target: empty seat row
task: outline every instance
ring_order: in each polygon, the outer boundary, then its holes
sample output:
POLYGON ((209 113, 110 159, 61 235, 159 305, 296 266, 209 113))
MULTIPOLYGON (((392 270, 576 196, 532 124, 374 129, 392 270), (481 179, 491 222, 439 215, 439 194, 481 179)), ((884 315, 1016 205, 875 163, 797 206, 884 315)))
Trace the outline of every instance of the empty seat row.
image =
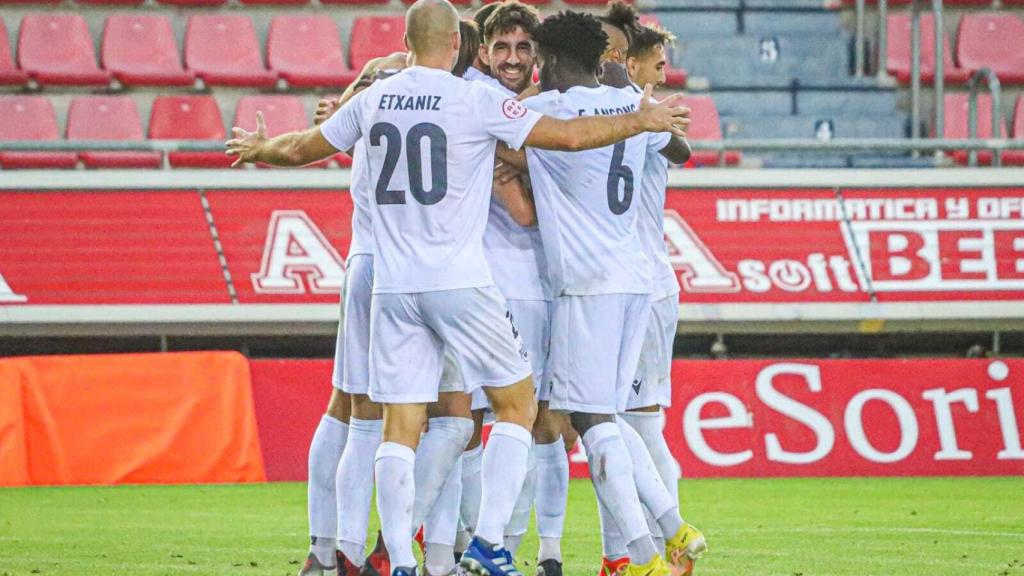
POLYGON ((350 59, 346 61, 338 28, 328 15, 280 15, 271 21, 267 39, 267 59, 265 65, 253 23, 249 17, 229 14, 196 14, 188 19, 183 64, 170 21, 166 16, 146 14, 112 15, 105 21, 98 64, 86 21, 81 15, 64 13, 28 14, 23 18, 18 36, 17 62, 10 54, 6 27, 0 18, 0 84, 21 84, 31 79, 42 85, 106 85, 114 79, 124 85, 190 85, 198 78, 211 85, 270 87, 282 79, 292 86, 344 86, 351 82, 365 63, 371 58, 404 49, 404 18, 400 16, 374 16, 357 18, 353 28, 350 59))
MULTIPOLYGON (((148 137, 144 133, 137 108, 132 98, 125 96, 80 96, 73 99, 68 110, 65 138, 75 140, 140 141, 146 138, 157 140, 197 140, 224 141, 227 136, 218 103, 213 96, 161 96, 154 100, 150 115, 148 137)), ((88 168, 155 168, 161 165, 160 152, 116 152, 112 151, 66 152, 26 152, 0 151, 0 165, 4 168, 74 168, 79 161, 88 168)), ((54 110, 49 99, 41 96, 0 96, 0 116, 11 121, 0 124, 0 140, 27 140, 40 141, 61 139, 54 110)), ((310 124, 301 98, 286 95, 244 96, 235 109, 234 124, 250 130, 255 129, 255 113, 262 110, 270 136, 290 131, 304 129, 310 124)), ((176 167, 227 168, 233 160, 221 152, 181 152, 168 153, 169 165, 176 167)), ((348 158, 341 154, 336 160, 340 165, 348 165, 348 158)))
MULTIPOLYGON (((944 110, 943 137, 951 139, 964 139, 969 137, 969 99, 967 94, 946 94, 944 101, 944 110)), ((993 108, 991 98, 988 94, 981 94, 978 101, 977 138, 992 138, 992 120, 993 108)), ((1011 136, 1017 139, 1024 139, 1024 94, 1016 100, 1013 116, 1011 136)), ((1024 150, 1011 150, 1002 152, 1003 163, 1011 165, 1024 165, 1024 150)), ((967 151, 957 151, 952 154, 955 161, 961 164, 967 164, 968 155, 967 151)), ((979 162, 986 164, 991 162, 992 156, 991 152, 979 152, 979 162)), ((999 117, 1000 131, 999 137, 1004 139, 1008 135, 1004 119, 999 117)), ((934 126, 931 134, 934 136, 934 126)))
MULTIPOLYGON (((965 14, 960 20, 956 37, 956 61, 947 35, 944 42, 943 65, 943 77, 946 82, 959 83, 966 82, 974 72, 982 68, 989 68, 1005 83, 1024 83, 1024 21, 1011 13, 992 13, 965 14)), ((903 83, 910 82, 911 66, 911 19, 909 14, 890 14, 887 21, 887 72, 903 83)), ((924 82, 933 82, 935 73, 935 24, 933 15, 928 13, 921 16, 921 74, 924 82)))

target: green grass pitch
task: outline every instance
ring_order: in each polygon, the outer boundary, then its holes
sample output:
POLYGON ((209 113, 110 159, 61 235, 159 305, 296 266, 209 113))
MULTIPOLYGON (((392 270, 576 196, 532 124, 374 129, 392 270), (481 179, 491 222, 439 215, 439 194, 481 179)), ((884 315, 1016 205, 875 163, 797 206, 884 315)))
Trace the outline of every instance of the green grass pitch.
MULTIPOLYGON (((1024 478, 974 478, 868 479, 687 480, 680 483, 685 517, 705 531, 711 549, 697 568, 696 575, 887 575, 1024 576, 1024 478)), ((0 576, 61 575, 89 576, 122 574, 136 576, 188 575, 293 576, 306 552, 305 486, 298 483, 236 486, 191 486, 0 489, 0 576)), ((600 556, 600 539, 593 492, 586 481, 573 481, 563 549, 567 576, 594 576, 600 556)), ((521 567, 527 576, 533 575, 536 540, 532 532, 521 548, 521 567)))

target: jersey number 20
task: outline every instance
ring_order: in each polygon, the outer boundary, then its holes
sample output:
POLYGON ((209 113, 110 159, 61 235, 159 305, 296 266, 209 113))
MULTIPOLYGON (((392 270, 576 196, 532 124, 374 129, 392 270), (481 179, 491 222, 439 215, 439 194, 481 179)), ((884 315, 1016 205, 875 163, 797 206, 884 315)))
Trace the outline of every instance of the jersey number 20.
POLYGON ((614 215, 621 215, 628 210, 632 201, 634 189, 634 175, 632 169, 623 163, 625 150, 625 140, 614 145, 613 152, 607 183, 607 196, 609 208, 614 215), (622 180, 623 193, 620 200, 619 193, 619 184, 622 180))
MULTIPOLYGON (((430 205, 438 203, 447 193, 447 137, 442 128, 432 123, 419 123, 410 128, 406 137, 406 156, 408 167, 407 174, 412 195, 421 205, 430 205), (429 143, 431 180, 429 189, 424 188, 422 142, 425 138, 429 143)), ((382 139, 386 141, 386 152, 381 172, 375 188, 376 201, 378 205, 406 203, 406 191, 388 189, 401 155, 402 137, 399 128, 390 123, 382 122, 372 126, 370 133, 370 144, 375 147, 382 145, 382 139)))

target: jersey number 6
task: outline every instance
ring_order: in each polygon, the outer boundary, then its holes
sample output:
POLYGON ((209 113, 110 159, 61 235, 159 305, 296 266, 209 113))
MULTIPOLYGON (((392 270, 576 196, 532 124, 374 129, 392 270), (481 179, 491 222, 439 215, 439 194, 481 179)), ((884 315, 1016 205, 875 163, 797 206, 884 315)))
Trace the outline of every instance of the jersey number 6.
POLYGON ((623 163, 625 148, 625 140, 614 145, 613 152, 607 183, 607 196, 609 208, 613 214, 620 215, 626 212, 630 207, 634 190, 634 175, 632 169, 623 163), (623 190, 622 199, 619 198, 619 183, 621 179, 623 190))
MULTIPOLYGON (((408 167, 407 171, 410 190, 414 198, 422 205, 433 205, 443 199, 447 191, 447 137, 442 128, 432 123, 419 123, 409 129, 406 139, 406 156, 408 167), (424 189, 422 139, 427 139, 429 143, 431 180, 429 189, 424 189)), ((406 192, 402 190, 391 190, 389 186, 401 155, 402 136, 397 126, 383 121, 372 126, 370 133, 370 144, 375 147, 382 145, 382 137, 386 142, 385 157, 380 175, 375 188, 376 201, 378 205, 406 203, 406 192)))

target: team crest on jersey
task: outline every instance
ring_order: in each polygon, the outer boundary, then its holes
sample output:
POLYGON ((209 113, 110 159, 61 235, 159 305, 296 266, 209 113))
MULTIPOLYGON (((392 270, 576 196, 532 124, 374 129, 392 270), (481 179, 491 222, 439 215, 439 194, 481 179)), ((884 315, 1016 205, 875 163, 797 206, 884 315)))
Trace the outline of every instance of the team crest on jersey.
POLYGON ((510 119, 516 119, 521 118, 526 115, 527 111, 526 107, 517 100, 509 98, 504 101, 502 105, 502 110, 505 116, 510 119))

